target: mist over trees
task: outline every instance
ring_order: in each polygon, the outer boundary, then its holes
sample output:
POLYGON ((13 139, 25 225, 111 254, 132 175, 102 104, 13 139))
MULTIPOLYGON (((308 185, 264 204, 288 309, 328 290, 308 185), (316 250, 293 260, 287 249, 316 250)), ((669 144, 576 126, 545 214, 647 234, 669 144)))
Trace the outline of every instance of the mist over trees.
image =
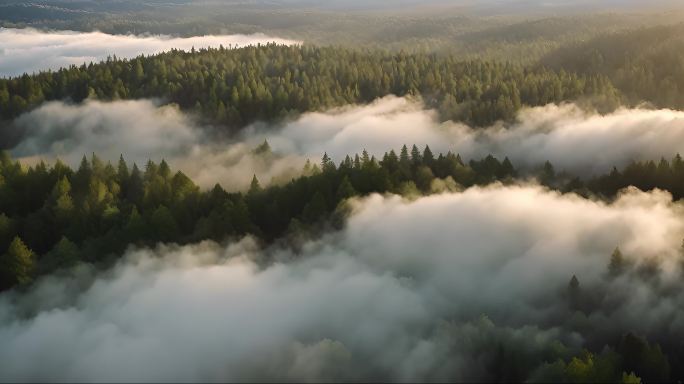
MULTIPOLYGON (((380 160, 364 152, 349 156, 336 165, 325 153, 319 163, 307 163, 302 176, 284 185, 264 188, 255 176, 248 191, 241 193, 227 193, 220 185, 203 192, 181 172, 176 172, 164 161, 158 164, 150 161, 141 168, 122 159, 116 164, 104 163, 95 155, 84 157, 79 167, 74 170, 60 162, 50 166, 42 163, 26 168, 3 153, 0 168, 3 183, 0 187, 0 246, 5 250, 0 258, 3 289, 30 289, 33 280, 86 263, 102 267, 114 264, 128 245, 151 246, 160 242, 191 244, 203 240, 225 241, 251 234, 266 244, 283 243, 296 250, 309 238, 342 228, 348 210, 347 199, 377 193, 396 193, 412 198, 438 193, 455 193, 469 187, 497 182, 514 185, 522 179, 508 159, 499 160, 491 156, 465 164, 457 154, 435 154, 427 147, 420 149, 414 145, 387 152, 380 160)), ((676 364, 682 357, 678 348, 651 343, 640 336, 628 333, 601 350, 603 336, 586 334, 589 346, 596 344, 595 350, 574 355, 559 351, 546 355, 546 365, 532 358, 537 352, 521 360, 512 356, 512 351, 498 347, 485 357, 488 361, 487 375, 503 380, 608 381, 668 380, 680 374, 676 364)), ((547 162, 535 176, 551 188, 603 195, 609 201, 620 186, 612 182, 616 177, 627 185, 638 185, 653 172, 649 164, 634 164, 621 173, 617 171, 585 184, 577 178, 568 180, 568 175, 556 175, 551 164, 547 162)), ((580 278, 571 276, 561 300, 567 300, 568 309, 581 315, 603 310, 599 301, 585 290, 580 278)), ((678 155, 671 164, 662 160, 648 186, 678 191, 678 180, 682 180, 682 160, 678 155)), ((612 255, 606 255, 606 273, 611 279, 633 273, 648 279, 654 272, 638 269, 616 248, 612 255)), ((270 150, 267 142, 254 150, 265 156, 270 150)))
MULTIPOLYGON (((585 382, 667 382, 684 380, 684 244, 684 161, 680 155, 684 102, 683 14, 678 3, 665 0, 648 6, 636 1, 584 2, 343 1, 132 1, 0 0, 0 27, 44 29, 30 32, 39 47, 53 28, 171 41, 180 36, 216 41, 218 35, 264 33, 290 45, 188 47, 152 55, 130 55, 18 76, 0 76, 0 150, 0 198, 0 380, 360 381, 585 382)), ((0 47, 0 60, 13 53, 0 47)))
POLYGON ((590 74, 601 74, 609 77, 611 81, 631 103, 650 102, 658 107, 678 109, 684 108, 684 69, 682 65, 684 41, 681 36, 684 29, 683 23, 670 26, 662 26, 646 28, 599 36, 582 43, 569 45, 550 53, 541 59, 541 63, 551 68, 563 68, 573 73, 590 74))
POLYGON ((47 100, 69 99, 78 102, 90 97, 107 100, 159 97, 178 104, 184 109, 195 111, 213 122, 237 129, 256 120, 272 121, 293 114, 355 103, 366 103, 389 94, 421 96, 428 106, 438 108, 444 120, 460 120, 476 125, 487 125, 499 120, 511 120, 523 105, 536 106, 580 99, 594 99, 608 108, 619 104, 619 95, 605 76, 578 76, 561 71, 535 70, 508 63, 477 61, 461 61, 456 57, 439 57, 435 55, 391 53, 305 46, 297 47, 267 45, 237 49, 212 49, 189 52, 178 51, 130 60, 117 60, 8 79, 0 79, 0 110, 4 119, 11 119, 47 100))
MULTIPOLYGON (((34 277, 80 262, 101 263, 123 252, 129 244, 150 246, 160 242, 187 244, 205 240, 222 241, 250 234, 269 242, 284 238, 294 239, 305 234, 320 234, 321 224, 340 226, 344 215, 343 202, 349 198, 377 193, 394 193, 411 197, 465 189, 477 185, 486 185, 497 182, 514 183, 533 177, 548 187, 563 192, 613 199, 626 186, 635 186, 645 191, 657 188, 671 192, 676 201, 684 197, 684 163, 678 154, 672 161, 633 163, 621 171, 614 169, 611 173, 588 180, 566 173, 557 173, 549 161, 532 174, 521 174, 507 158, 500 160, 490 155, 482 159, 464 162, 457 153, 433 153, 428 145, 423 150, 414 145, 410 148, 404 145, 399 152, 391 150, 378 159, 365 152, 346 157, 338 165, 325 153, 319 163, 307 162, 300 176, 285 184, 264 188, 255 175, 248 191, 228 193, 220 184, 203 192, 181 171, 173 171, 165 160, 158 164, 150 160, 142 167, 128 164, 122 156, 117 163, 104 162, 95 154, 83 158, 76 170, 59 161, 52 165, 42 163, 26 168, 3 151, 0 166, 0 248, 5 250, 3 289, 30 282, 34 277)), ((270 146, 265 142, 253 151, 258 156, 270 156, 270 146)))

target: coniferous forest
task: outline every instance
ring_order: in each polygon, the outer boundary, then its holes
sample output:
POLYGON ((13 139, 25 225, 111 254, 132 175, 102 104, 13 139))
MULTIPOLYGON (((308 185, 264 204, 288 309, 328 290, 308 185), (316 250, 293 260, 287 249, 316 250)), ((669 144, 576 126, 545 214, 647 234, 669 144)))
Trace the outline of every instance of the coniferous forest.
POLYGON ((455 56, 442 57, 432 54, 413 54, 347 49, 339 47, 289 47, 269 45, 239 49, 220 48, 190 52, 175 51, 152 57, 139 57, 132 60, 117 60, 113 57, 103 63, 2 80, 0 84, 0 104, 4 119, 11 119, 46 101, 67 99, 79 102, 89 97, 105 100, 148 98, 163 98, 178 104, 185 110, 195 111, 210 121, 235 129, 256 121, 271 121, 293 114, 358 103, 367 103, 388 94, 422 96, 430 107, 438 108, 443 120, 460 120, 477 125, 487 125, 499 120, 511 120, 523 105, 538 106, 593 97, 604 109, 619 105, 620 95, 605 75, 577 75, 569 72, 525 67, 508 63, 477 60, 464 61, 455 56))
POLYGON ((34 3, 0 0, 0 381, 162 381, 565 382, 673 382, 684 380, 684 116, 681 4, 664 0, 646 6, 620 0, 609 5, 519 2, 405 1, 401 5, 347 0, 335 5, 314 1, 235 2, 42 0, 34 3))

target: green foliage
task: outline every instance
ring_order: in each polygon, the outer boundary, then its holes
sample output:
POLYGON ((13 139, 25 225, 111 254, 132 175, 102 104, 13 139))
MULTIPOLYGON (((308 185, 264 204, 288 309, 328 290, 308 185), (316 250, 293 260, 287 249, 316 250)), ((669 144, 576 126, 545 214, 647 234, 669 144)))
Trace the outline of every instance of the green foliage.
POLYGON ((336 195, 337 199, 341 201, 351 197, 357 195, 357 193, 349 179, 349 177, 345 176, 339 186, 336 195))
POLYGON ((71 99, 78 102, 93 94, 102 100, 129 99, 155 97, 167 99, 184 109, 197 111, 206 119, 234 130, 256 120, 277 120, 292 114, 354 103, 365 103, 390 94, 401 96, 421 96, 429 107, 438 108, 443 119, 462 120, 475 125, 486 125, 501 119, 510 120, 523 105, 535 106, 593 96, 616 100, 619 96, 606 77, 601 75, 581 76, 562 71, 556 72, 541 68, 528 68, 517 65, 476 60, 465 61, 455 56, 440 56, 417 53, 411 54, 329 47, 263 45, 236 49, 203 49, 193 53, 174 50, 160 55, 124 60, 109 59, 105 62, 7 79, 0 79, 0 89, 6 90, 8 97, 0 98, 0 119, 11 119, 47 100, 71 99))
POLYGON ((677 201, 684 197, 684 162, 681 156, 677 155, 670 161, 662 159, 657 163, 653 161, 638 162, 634 162, 628 165, 621 171, 615 168, 610 173, 606 175, 599 176, 587 182, 587 187, 591 190, 605 196, 613 196, 620 190, 630 186, 634 186, 644 191, 649 191, 657 188, 669 191, 677 201))
POLYGON ((617 246, 611 255, 610 261, 608 267, 609 274, 612 276, 617 276, 621 274, 625 271, 626 267, 626 261, 622 253, 617 246))
POLYGON ((634 372, 646 382, 664 382, 669 380, 670 376, 670 365, 668 359, 662 351, 659 345, 652 345, 642 338, 628 332, 622 339, 618 347, 618 351, 623 358, 623 366, 625 371, 630 372, 634 372))
POLYGON ((624 372, 623 372, 622 376, 621 383, 626 384, 641 384, 641 379, 632 372, 633 373, 628 374, 624 372))
MULTIPOLYGON (((148 160, 143 173, 135 164, 129 168, 122 156, 115 167, 105 163, 93 154, 90 159, 84 156, 76 172, 58 161, 52 168, 42 163, 32 167, 23 167, 4 154, 0 163, 0 197, 0 245, 7 247, 13 237, 18 236, 39 256, 39 273, 48 273, 54 269, 72 266, 78 262, 100 262, 122 253, 128 244, 152 245, 158 242, 187 243, 206 239, 221 240, 250 233, 270 242, 292 232, 314 234, 322 230, 321 224, 329 220, 342 201, 355 196, 378 192, 409 193, 413 195, 430 192, 431 183, 436 178, 451 178, 463 186, 509 179, 515 175, 511 163, 491 157, 465 165, 458 155, 451 154, 434 156, 428 148, 422 151, 413 145, 410 155, 406 146, 401 160, 391 151, 379 162, 364 151, 361 155, 347 156, 338 166, 325 154, 321 162, 321 171, 309 164, 303 176, 281 186, 262 187, 255 175, 247 193, 227 193, 218 185, 210 191, 203 192, 182 172, 174 173, 165 161, 158 164, 148 160)), ((270 151, 265 142, 257 150, 264 156, 270 151)), ((8 281, 6 288, 18 283, 17 279, 8 281)), ((23 274, 19 280, 26 281, 28 275, 23 274)))
POLYGON ((45 255, 40 261, 40 269, 43 271, 49 271, 58 269, 71 267, 80 261, 80 252, 78 246, 67 238, 63 236, 58 243, 54 246, 52 250, 45 255))
POLYGON ((34 254, 18 236, 13 239, 4 255, 0 256, 0 273, 2 277, 1 285, 4 287, 11 286, 15 284, 26 284, 31 282, 33 278, 34 262, 34 254))
POLYGON ((636 29, 614 34, 601 35, 587 41, 567 46, 563 46, 547 55, 541 60, 542 64, 559 70, 561 69, 586 75, 604 75, 610 78, 612 83, 625 95, 627 101, 636 104, 647 101, 661 107, 684 109, 684 67, 681 62, 684 58, 684 23, 675 25, 636 29))

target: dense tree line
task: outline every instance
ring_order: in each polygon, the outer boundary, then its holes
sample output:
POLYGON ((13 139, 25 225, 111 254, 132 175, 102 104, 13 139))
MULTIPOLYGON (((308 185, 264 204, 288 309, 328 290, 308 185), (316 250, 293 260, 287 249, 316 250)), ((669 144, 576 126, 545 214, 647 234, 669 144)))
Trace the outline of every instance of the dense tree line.
MULTIPOLYGON (((325 154, 319 164, 306 163, 301 176, 285 184, 262 188, 255 176, 248 192, 228 193, 218 183, 212 190, 202 191, 181 171, 173 172, 165 161, 158 164, 149 160, 141 170, 135 163, 130 167, 122 157, 117 164, 105 163, 94 154, 90 158, 84 157, 76 171, 59 161, 50 167, 43 162, 27 167, 11 159, 5 151, 0 156, 0 249, 4 251, 2 287, 7 288, 19 283, 30 281, 32 277, 79 261, 98 262, 123 252, 128 244, 153 245, 158 242, 190 243, 206 239, 219 240, 251 234, 268 242, 311 231, 334 218, 340 203, 349 197, 373 193, 426 194, 446 188, 465 188, 499 181, 510 182, 530 175, 520 175, 508 159, 499 160, 491 156, 465 163, 457 153, 434 155, 428 146, 423 149, 403 147, 399 152, 389 151, 379 160, 365 152, 352 157, 348 156, 337 165, 325 154), (21 272, 23 263, 30 263, 28 275, 21 272)), ((684 160, 678 155, 670 162, 634 162, 620 171, 614 168, 610 173, 586 180, 564 173, 557 173, 548 161, 534 176, 543 184, 560 191, 612 198, 623 188, 633 185, 645 191, 657 188, 670 191, 676 200, 684 198, 684 160)), ((270 147, 265 143, 258 152, 267 157, 270 147)))
POLYGON ((601 75, 608 76, 629 102, 636 104, 647 101, 660 107, 684 109, 684 41, 681 36, 684 31, 684 24, 669 26, 660 26, 598 36, 585 42, 564 46, 542 58, 541 63, 557 70, 563 69, 575 73, 601 75))
POLYGON ((0 248, 6 253, 2 258, 2 286, 6 288, 29 281, 34 274, 45 273, 78 261, 91 262, 104 261, 110 256, 122 253, 128 244, 152 245, 158 242, 188 243, 208 239, 220 241, 228 238, 252 234, 266 241, 309 230, 326 221, 344 198, 377 192, 418 193, 431 191, 433 179, 450 177, 462 185, 484 184, 497 180, 506 180, 515 177, 513 165, 506 159, 502 162, 490 156, 482 160, 464 164, 458 155, 450 154, 435 156, 427 147, 422 152, 414 146, 410 152, 406 146, 397 154, 392 150, 379 161, 365 152, 352 158, 348 157, 337 166, 325 155, 320 165, 307 163, 302 176, 284 185, 262 188, 255 176, 248 193, 228 193, 219 185, 208 191, 202 191, 181 172, 173 172, 165 161, 158 164, 150 161, 141 170, 135 163, 130 167, 122 157, 118 164, 104 163, 94 154, 89 158, 84 157, 78 169, 74 170, 59 161, 51 166, 42 163, 26 168, 4 153, 0 158, 0 248))
POLYGON ((609 199, 615 197, 619 191, 630 186, 634 186, 643 191, 650 191, 654 189, 666 190, 672 194, 674 200, 680 200, 684 198, 684 159, 678 154, 669 161, 662 157, 659 161, 634 161, 620 170, 616 166, 608 173, 584 179, 566 172, 557 173, 551 163, 547 161, 535 174, 539 182, 551 188, 558 189, 564 192, 574 192, 584 196, 596 196, 609 199))
POLYGON ((642 190, 647 191, 652 190, 657 188, 671 192, 675 200, 679 200, 684 198, 684 161, 680 155, 677 155, 670 161, 663 158, 657 162, 653 161, 633 162, 620 171, 616 167, 607 175, 600 176, 592 180, 588 183, 591 190, 607 196, 612 196, 620 190, 628 186, 634 186, 642 190))
MULTIPOLYGON (((80 263, 107 265, 123 253, 128 245, 151 246, 159 242, 190 243, 206 239, 221 241, 250 234, 264 242, 283 241, 295 248, 302 239, 343 223, 347 198, 378 192, 418 195, 494 182, 514 182, 522 177, 507 158, 500 160, 490 156, 465 163, 457 153, 435 154, 430 149, 404 146, 398 152, 390 151, 377 159, 366 152, 345 158, 337 165, 325 154, 319 163, 307 163, 301 176, 283 185, 262 187, 255 176, 248 191, 229 194, 220 185, 203 192, 183 173, 173 171, 165 161, 158 163, 148 161, 142 169, 121 159, 115 164, 105 163, 95 155, 84 157, 76 170, 58 161, 53 165, 23 166, 3 152, 0 156, 0 272, 2 289, 26 286, 39 276, 80 263)), ((597 353, 585 351, 576 356, 554 352, 543 365, 502 349, 487 356, 500 381, 533 380, 571 382, 614 382, 665 381, 684 374, 678 365, 683 359, 678 342, 654 341, 629 333, 616 340, 612 335, 583 333, 597 353)), ((647 189, 655 187, 666 188, 680 198, 679 185, 684 184, 683 160, 678 156, 671 161, 635 163, 623 169, 585 182, 556 172, 548 162, 535 175, 541 182, 557 189, 610 196, 623 186, 634 185, 647 189)), ((581 286, 578 277, 572 276, 566 291, 558 298, 567 302, 568 316, 575 312, 589 315, 602 312, 601 302, 611 294, 602 286, 581 286)), ((617 249, 606 260, 605 279, 613 279, 626 274, 653 282, 644 267, 630 264, 617 249)), ((270 149, 265 142, 257 151, 267 156, 270 149)))
POLYGON ((336 47, 286 46, 267 45, 234 49, 222 48, 187 52, 177 51, 129 60, 110 59, 105 62, 0 80, 0 117, 9 120, 47 100, 71 100, 78 102, 90 97, 106 100, 158 97, 176 103, 186 110, 196 111, 209 120, 231 127, 238 127, 256 120, 272 120, 296 113, 355 103, 365 103, 389 94, 421 96, 428 106, 438 108, 444 119, 462 120, 475 125, 486 125, 500 119, 511 119, 523 105, 535 106, 593 96, 613 104, 620 98, 607 77, 600 75, 580 76, 560 71, 528 68, 508 63, 480 61, 461 61, 458 57, 345 49, 336 47))

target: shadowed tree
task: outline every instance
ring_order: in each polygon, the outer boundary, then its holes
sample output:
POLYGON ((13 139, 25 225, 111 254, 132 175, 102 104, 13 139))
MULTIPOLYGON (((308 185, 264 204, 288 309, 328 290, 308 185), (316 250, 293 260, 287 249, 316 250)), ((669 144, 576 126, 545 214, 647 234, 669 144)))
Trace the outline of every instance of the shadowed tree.
POLYGON ((34 262, 34 254, 17 235, 12 241, 6 253, 0 256, 0 272, 3 277, 3 286, 5 287, 17 284, 26 284, 31 282, 33 278, 34 262))

